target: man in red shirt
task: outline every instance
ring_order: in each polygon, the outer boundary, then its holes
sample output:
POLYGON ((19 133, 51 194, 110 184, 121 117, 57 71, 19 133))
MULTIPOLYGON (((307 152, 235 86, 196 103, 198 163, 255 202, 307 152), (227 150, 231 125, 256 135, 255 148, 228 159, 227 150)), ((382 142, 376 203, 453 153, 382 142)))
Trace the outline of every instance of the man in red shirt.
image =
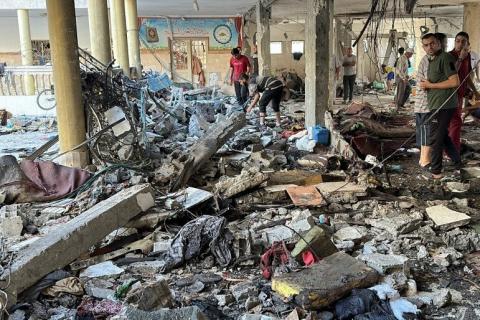
POLYGON ((457 108, 449 124, 449 136, 458 152, 460 152, 460 141, 462 122, 461 116, 464 99, 469 87, 478 97, 478 91, 477 91, 470 75, 470 71, 476 66, 471 66, 471 55, 469 45, 469 37, 468 33, 462 31, 457 34, 455 38, 455 48, 449 53, 457 59, 456 67, 458 72, 459 79, 461 84, 457 92, 458 100, 457 108))
POLYGON ((231 76, 230 81, 230 85, 234 85, 237 101, 240 105, 244 105, 248 98, 248 87, 239 83, 240 77, 243 73, 250 74, 251 66, 248 58, 240 53, 240 51, 237 47, 231 50, 232 57, 230 60, 230 72, 231 76))

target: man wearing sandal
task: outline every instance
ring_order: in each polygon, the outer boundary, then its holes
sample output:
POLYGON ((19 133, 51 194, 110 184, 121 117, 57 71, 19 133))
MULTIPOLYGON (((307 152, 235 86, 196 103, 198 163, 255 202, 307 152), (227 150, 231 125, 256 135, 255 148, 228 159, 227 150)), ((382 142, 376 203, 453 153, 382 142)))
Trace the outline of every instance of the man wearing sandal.
POLYGON ((448 136, 448 130, 449 124, 457 106, 457 96, 455 92, 459 84, 459 79, 455 65, 455 58, 442 50, 438 40, 432 32, 422 37, 422 45, 426 53, 430 58, 426 80, 420 82, 420 87, 427 92, 428 109, 432 112, 431 122, 431 132, 433 140, 431 154, 430 171, 434 179, 438 179, 442 178, 442 169, 443 151, 447 144, 452 142, 448 136))

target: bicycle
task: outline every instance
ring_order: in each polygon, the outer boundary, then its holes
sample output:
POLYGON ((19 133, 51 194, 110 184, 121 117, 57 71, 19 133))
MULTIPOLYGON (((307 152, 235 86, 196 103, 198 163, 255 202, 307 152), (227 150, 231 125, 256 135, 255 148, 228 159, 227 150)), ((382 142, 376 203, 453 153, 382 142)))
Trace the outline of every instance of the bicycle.
POLYGON ((39 108, 46 111, 54 109, 56 106, 55 94, 53 85, 51 85, 51 87, 44 90, 38 93, 36 101, 39 108))

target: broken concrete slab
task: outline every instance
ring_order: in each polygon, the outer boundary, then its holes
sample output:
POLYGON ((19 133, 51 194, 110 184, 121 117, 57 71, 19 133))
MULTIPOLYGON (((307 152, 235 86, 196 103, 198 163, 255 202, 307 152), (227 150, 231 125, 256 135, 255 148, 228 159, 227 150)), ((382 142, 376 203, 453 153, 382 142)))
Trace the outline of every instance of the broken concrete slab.
POLYGON ((371 253, 366 255, 360 255, 358 258, 363 261, 369 266, 374 269, 378 272, 383 275, 396 271, 402 271, 408 274, 408 268, 407 264, 408 258, 404 256, 399 255, 389 254, 371 253))
POLYGON ((342 182, 324 182, 316 185, 316 187, 319 191, 323 197, 327 199, 329 203, 354 203, 358 201, 358 197, 367 195, 367 188, 364 186, 352 183, 352 182, 342 182))
POLYGON ((315 227, 315 222, 314 217, 313 217, 308 209, 302 211, 298 210, 292 212, 292 220, 285 225, 293 229, 297 232, 301 232, 310 230, 314 225, 315 227))
POLYGON ((241 174, 234 177, 227 177, 225 176, 220 179, 215 186, 216 192, 220 194, 225 198, 229 198, 242 192, 258 186, 264 182, 268 180, 268 176, 260 171, 260 169, 256 167, 251 167, 242 170, 241 174))
POLYGON ((463 213, 452 210, 443 205, 439 205, 435 206, 426 208, 426 212, 429 218, 434 222, 436 227, 441 230, 450 230, 462 226, 466 225, 470 223, 471 217, 463 213))
POLYGON ((294 237, 295 237, 295 233, 291 229, 286 227, 287 226, 280 225, 279 226, 271 227, 273 228, 264 229, 262 233, 262 240, 266 243, 270 245, 271 245, 275 242, 280 241, 287 241, 287 242, 294 237))
POLYGON ((113 276, 118 275, 124 272, 124 269, 120 268, 113 264, 114 263, 110 261, 107 261, 100 263, 89 267, 81 272, 79 277, 82 278, 94 278, 109 277, 113 276))
POLYGON ((307 250, 311 250, 319 257, 327 257, 339 251, 330 239, 330 237, 325 230, 318 226, 314 226, 298 241, 291 253, 294 258, 299 259, 302 253, 307 250))
POLYGON ((121 313, 113 318, 111 319, 124 320, 156 320, 160 319, 165 320, 209 320, 200 310, 197 306, 192 306, 174 309, 165 309, 157 311, 152 312, 148 312, 140 310, 127 306, 122 309, 121 313))
POLYGON ((355 242, 359 241, 363 238, 364 234, 360 232, 359 232, 358 228, 350 226, 341 229, 337 231, 334 235, 334 239, 340 241, 351 241, 355 242))
POLYGON ((467 167, 461 169, 461 176, 463 180, 477 179, 480 178, 480 167, 467 167))
POLYGON ((150 185, 145 184, 132 187, 119 192, 108 199, 101 202, 66 223, 62 227, 38 240, 27 247, 19 251, 9 270, 3 273, 1 280, 3 282, 10 280, 10 284, 6 290, 9 297, 9 302, 14 303, 17 295, 49 273, 60 268, 64 267, 101 240, 112 231, 125 224, 136 215, 149 209, 155 204, 153 193, 150 185))
POLYGON ((306 309, 319 309, 327 306, 350 293, 352 289, 369 287, 373 285, 378 281, 379 277, 378 273, 374 270, 366 265, 345 253, 339 252, 329 256, 315 264, 310 268, 294 273, 285 274, 272 279, 272 289, 282 296, 287 298, 294 297, 296 303, 306 309))
POLYGON ((365 222, 373 227, 386 231, 395 236, 412 232, 420 227, 423 221, 423 215, 419 212, 414 212, 411 214, 402 214, 390 217, 386 217, 379 219, 365 219, 365 222))

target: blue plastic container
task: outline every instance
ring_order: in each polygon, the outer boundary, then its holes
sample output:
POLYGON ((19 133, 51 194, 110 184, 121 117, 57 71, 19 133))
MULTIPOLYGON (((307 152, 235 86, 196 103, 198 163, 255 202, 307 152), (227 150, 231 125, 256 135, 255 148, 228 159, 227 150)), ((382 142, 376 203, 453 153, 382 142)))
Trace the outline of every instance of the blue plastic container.
POLYGON ((329 145, 329 138, 330 138, 329 134, 329 130, 319 125, 314 126, 309 128, 310 139, 314 140, 317 143, 324 145, 329 145))

